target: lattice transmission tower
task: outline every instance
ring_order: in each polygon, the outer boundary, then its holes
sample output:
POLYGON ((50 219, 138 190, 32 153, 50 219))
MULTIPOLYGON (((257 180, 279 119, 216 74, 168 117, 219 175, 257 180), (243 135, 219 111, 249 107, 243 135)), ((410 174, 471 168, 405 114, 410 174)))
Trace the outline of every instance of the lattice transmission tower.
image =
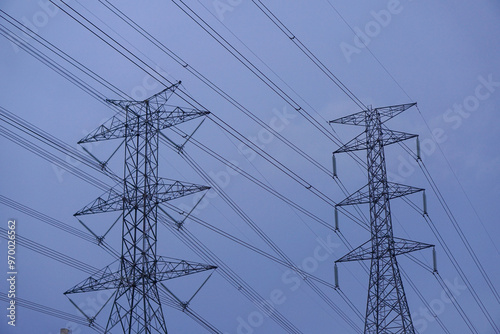
POLYGON ((354 249, 346 255, 336 261, 336 263, 354 261, 371 260, 364 333, 369 334, 414 334, 415 330, 412 321, 397 261, 398 255, 433 247, 432 245, 395 237, 393 235, 390 205, 390 200, 395 198, 412 194, 424 190, 422 189, 396 183, 388 182, 387 178, 384 146, 416 137, 416 135, 390 130, 385 127, 384 123, 417 103, 399 105, 365 110, 330 122, 334 123, 364 126, 366 130, 333 153, 367 150, 368 184, 341 201, 337 206, 369 204, 370 212, 370 227, 371 237, 369 241, 354 249))
POLYGON ((209 189, 204 186, 165 179, 158 176, 159 135, 161 130, 207 114, 209 112, 184 108, 167 106, 166 103, 180 82, 143 101, 106 100, 110 103, 123 109, 125 117, 115 116, 81 140, 79 144, 119 138, 124 141, 125 155, 124 173, 122 182, 76 213, 75 216, 116 211, 120 211, 122 218, 122 249, 118 268, 109 265, 64 293, 66 294, 115 289, 114 299, 111 311, 106 327, 106 333, 119 324, 123 333, 131 334, 168 333, 160 299, 158 285, 165 280, 213 269, 214 266, 180 260, 172 261, 167 258, 157 255, 157 222, 159 205, 163 202, 209 189))

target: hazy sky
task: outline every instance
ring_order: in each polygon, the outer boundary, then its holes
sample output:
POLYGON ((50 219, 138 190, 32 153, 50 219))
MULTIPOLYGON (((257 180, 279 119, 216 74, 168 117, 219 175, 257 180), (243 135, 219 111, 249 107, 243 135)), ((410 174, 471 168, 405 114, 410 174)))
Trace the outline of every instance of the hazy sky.
MULTIPOLYGON (((498 129, 500 98, 500 6, 497 1, 348 1, 263 1, 273 14, 366 105, 377 107, 418 101, 419 110, 412 108, 386 124, 392 129, 419 134, 423 161, 482 266, 498 290, 499 260, 500 133, 498 129)), ((159 91, 171 82, 182 81, 182 87, 192 98, 335 202, 345 197, 336 182, 214 92, 186 69, 194 68, 288 140, 331 171, 331 152, 339 148, 261 81, 174 4, 181 1, 111 2, 186 62, 182 67, 98 2, 73 0, 66 2, 152 68, 146 73, 46 0, 21 1, 2 0, 0 8, 125 93, 139 101, 159 91)), ((250 0, 201 0, 184 2, 309 114, 346 143, 363 129, 339 125, 330 128, 326 122, 361 110, 336 86, 250 0)), ((0 106, 76 149, 80 139, 115 112, 1 35, 0 106)), ((299 267, 333 284, 333 262, 349 251, 334 232, 245 179, 189 142, 184 150, 299 267)), ((15 135, 32 141, 71 165, 111 185, 111 179, 32 138, 1 119, 0 194, 48 216, 85 231, 72 215, 102 194, 102 190, 21 147, 15 135)), ((275 301, 274 306, 303 333, 357 333, 290 270, 187 219, 185 227, 264 298, 275 301)), ((493 320, 500 327, 500 307, 421 170, 402 148, 396 145, 385 150, 390 180, 426 189, 429 215, 493 320)), ((329 224, 334 225, 333 208, 207 119, 193 137, 329 224)), ((223 333, 280 333, 284 330, 263 314, 216 271, 189 305, 223 333)), ((90 275, 18 245, 17 250, 17 297, 80 316, 63 293, 90 275)), ((392 201, 394 232, 397 236, 436 245, 439 275, 451 286, 457 300, 479 333, 495 333, 423 217, 400 199, 392 201)), ((113 262, 113 258, 101 248, 2 204, 0 226, 5 229, 9 219, 16 218, 18 235, 100 269, 113 262)), ((451 333, 470 332, 432 273, 405 257, 399 257, 400 265, 451 333)), ((277 256, 212 189, 194 212, 195 216, 269 253, 277 256)), ((58 333, 61 327, 73 327, 73 334, 94 332, 90 328, 23 308, 17 311, 16 327, 8 326, 4 301, 0 333, 58 333)), ((365 315, 368 275, 358 263, 339 264, 340 291, 365 315)), ((161 145, 159 176, 201 184, 208 184, 177 152, 161 145)), ((419 333, 443 332, 405 278, 404 283, 415 326, 419 333)), ((366 184, 366 172, 345 153, 337 156, 337 175, 350 193, 366 184)), ((158 254, 206 263, 163 226, 159 225, 158 254)), ((19 35, 107 98, 120 99, 118 95, 42 47, 24 34, 19 35)), ((164 306, 165 317, 170 333, 202 333, 207 332, 183 313, 164 306)), ((209 274, 165 282, 183 301, 187 301, 209 274)), ((339 220, 341 232, 353 247, 369 240, 369 233, 341 214, 339 220)), ((91 314, 102 306, 107 293, 73 295, 73 300, 91 314)), ((86 224, 99 235, 104 234, 118 216, 111 214, 82 217, 86 224)), ((362 329, 363 324, 337 292, 319 283, 318 287, 362 329)), ((104 161, 120 142, 112 141, 85 146, 104 161)), ((123 148, 110 161, 110 167, 120 176, 123 170, 123 148)), ((7 242, 0 238, 0 269, 7 274, 7 242)), ((116 249, 120 249, 120 223, 105 239, 116 249)), ((200 198, 191 196, 171 203, 188 210, 200 198)), ((432 252, 427 250, 414 254, 416 258, 431 267, 432 252)), ((111 308, 105 307, 96 320, 104 327, 111 308)), ((180 144, 185 140, 168 129, 165 134, 180 144)), ((1 31, 18 31, 1 18, 1 31)), ((184 106, 188 103, 174 95, 168 103, 184 106)), ((409 197, 419 207, 423 206, 421 193, 409 197)), ((190 133, 200 122, 194 121, 181 128, 190 133)), ((7 282, 2 279, 1 292, 6 292, 7 282)), ((415 151, 415 139, 406 144, 415 151)), ((360 208, 368 216, 367 205, 360 208)), ((363 151, 357 155, 366 161, 363 151)))

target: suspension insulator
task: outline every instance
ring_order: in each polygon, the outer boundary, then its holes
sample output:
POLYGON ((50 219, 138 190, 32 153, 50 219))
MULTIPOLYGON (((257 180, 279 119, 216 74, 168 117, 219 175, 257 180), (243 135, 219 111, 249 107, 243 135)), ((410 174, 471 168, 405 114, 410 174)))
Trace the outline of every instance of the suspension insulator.
POLYGON ((419 138, 417 135, 416 142, 417 156, 417 160, 421 160, 421 156, 420 143, 419 138))
POLYGON ((335 262, 334 269, 334 276, 335 284, 335 288, 339 288, 338 272, 338 268, 336 263, 335 262))
POLYGON ((337 207, 335 207, 334 215, 335 217, 335 230, 337 231, 339 230, 339 226, 338 211, 337 207))
POLYGON ((427 215, 427 203, 426 194, 424 190, 423 195, 423 215, 427 215))
POLYGON ((333 177, 337 177, 337 172, 336 159, 335 154, 332 154, 332 159, 333 173, 333 177))
POLYGON ((433 272, 436 273, 437 273, 438 269, 437 271, 437 260, 436 251, 434 247, 433 250, 433 272))

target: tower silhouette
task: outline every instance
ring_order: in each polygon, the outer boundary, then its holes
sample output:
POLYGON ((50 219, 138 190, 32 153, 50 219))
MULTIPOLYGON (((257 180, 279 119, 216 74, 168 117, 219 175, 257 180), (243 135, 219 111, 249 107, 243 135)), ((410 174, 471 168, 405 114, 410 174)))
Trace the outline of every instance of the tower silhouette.
POLYGON ((330 123, 357 125, 365 127, 365 131, 334 152, 337 153, 367 150, 368 184, 341 201, 337 206, 369 204, 370 212, 370 228, 371 236, 370 240, 350 252, 336 261, 336 263, 354 261, 371 260, 364 333, 369 334, 414 334, 415 330, 412 321, 397 261, 398 255, 433 247, 432 245, 395 237, 393 233, 390 204, 391 199, 412 194, 424 190, 422 189, 396 183, 388 182, 387 177, 384 147, 401 141, 416 137, 416 135, 390 130, 385 127, 384 123, 417 103, 412 103, 374 109, 370 108, 366 110, 331 121, 330 123))
POLYGON ((116 211, 121 211, 122 219, 122 232, 121 255, 119 259, 119 268, 113 269, 111 264, 64 293, 67 294, 112 289, 116 290, 111 312, 106 327, 106 333, 120 323, 123 333, 133 334, 167 333, 167 329, 157 285, 166 280, 213 269, 213 266, 180 260, 173 260, 157 255, 157 228, 158 208, 161 203, 184 196, 209 189, 205 186, 165 179, 158 176, 159 135, 162 130, 207 114, 206 111, 167 106, 166 102, 178 86, 180 81, 143 101, 109 100, 106 101, 125 110, 125 120, 117 115, 78 142, 85 143, 120 138, 124 140, 125 153, 124 174, 122 182, 76 213, 75 216, 116 211))

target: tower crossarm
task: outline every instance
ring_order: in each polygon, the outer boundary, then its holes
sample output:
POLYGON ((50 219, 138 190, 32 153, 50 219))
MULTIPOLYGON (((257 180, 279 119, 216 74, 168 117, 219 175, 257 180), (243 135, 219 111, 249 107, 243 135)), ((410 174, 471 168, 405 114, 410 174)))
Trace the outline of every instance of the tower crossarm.
POLYGON ((417 135, 393 130, 385 129, 382 130, 383 136, 383 146, 387 146, 396 143, 413 138, 417 137, 417 135))
POLYGON ((78 216, 98 213, 118 211, 123 209, 124 205, 123 203, 127 200, 123 195, 123 191, 120 189, 118 190, 116 189, 122 186, 115 186, 96 199, 80 210, 73 215, 78 216))
POLYGON ((422 191, 424 191, 424 189, 392 182, 388 182, 389 194, 389 199, 394 199, 399 197, 406 196, 422 191))
POLYGON ((140 104, 145 104, 146 102, 150 103, 153 102, 159 104, 165 104, 170 97, 180 85, 182 81, 178 81, 178 82, 170 86, 142 101, 130 100, 119 100, 107 99, 106 101, 110 103, 114 104, 122 108, 126 108, 131 105, 140 104))
POLYGON ((170 106, 166 104, 168 99, 178 87, 181 81, 142 101, 130 100, 113 100, 107 99, 106 102, 120 108, 128 114, 126 121, 123 116, 114 116, 78 142, 79 144, 119 138, 131 137, 149 132, 153 129, 160 131, 166 128, 209 114, 207 110, 200 110, 192 108, 184 108, 176 106, 170 106))
MULTIPOLYGON (((357 191, 348 196, 347 198, 337 204, 336 206, 344 206, 351 205, 366 204, 370 203, 370 196, 368 184, 357 191)), ((424 189, 414 187, 397 183, 388 182, 388 187, 389 199, 392 199, 413 194, 417 192, 423 191, 424 189)))
POLYGON ((107 266, 93 275, 87 278, 80 283, 65 292, 64 294, 69 294, 116 289, 120 287, 137 286, 150 282, 155 284, 163 281, 193 274, 199 273, 204 271, 216 269, 217 267, 210 265, 182 260, 169 261, 159 256, 157 261, 153 261, 144 264, 144 267, 149 269, 141 273, 133 270, 130 274, 124 276, 121 270, 113 271, 107 266), (154 274, 150 273, 150 266, 155 266, 154 274))
POLYGON ((122 135, 125 131, 125 125, 123 121, 120 116, 114 116, 103 124, 83 138, 77 143, 80 144, 92 142, 96 142, 109 139, 117 138, 121 138, 125 137, 122 135))
POLYGON ((375 111, 379 113, 380 117, 381 123, 384 123, 389 120, 410 108, 418 104, 416 103, 406 103, 408 104, 404 104, 389 106, 376 108, 375 111))
POLYGON ((409 103, 405 104, 376 108, 372 110, 366 110, 336 119, 328 122, 331 123, 344 124, 353 125, 366 126, 367 122, 367 113, 376 112, 380 114, 381 123, 383 123, 398 115, 408 109, 416 105, 418 103, 409 103))
POLYGON ((155 200, 158 204, 185 196, 210 189, 210 187, 184 182, 171 180, 160 178, 158 184, 157 198, 154 199, 152 194, 144 194, 139 198, 124 197, 122 189, 117 190, 118 186, 113 187, 95 200, 74 214, 74 216, 78 216, 90 214, 119 211, 125 208, 131 209, 144 200, 144 196, 149 196, 148 199, 155 200))
MULTIPOLYGON (((370 147, 366 140, 366 134, 367 133, 363 132, 353 139, 332 153, 340 153, 349 152, 369 149, 370 147)), ((386 146, 392 144, 409 139, 417 137, 417 135, 403 132, 386 129, 382 129, 382 146, 386 146)))
POLYGON ((329 121, 330 124, 333 123, 341 124, 356 125, 364 126, 366 123, 366 119, 365 121, 366 115, 366 111, 362 111, 353 114, 329 121))
POLYGON ((160 178, 158 188, 158 203, 161 203, 192 194, 210 189, 210 187, 196 184, 160 178))
MULTIPOLYGON (((380 253, 378 259, 383 258, 387 258, 392 256, 396 256, 433 247, 435 246, 433 245, 419 242, 401 238, 393 237, 392 250, 390 246, 386 253, 380 253)), ((370 240, 361 245, 339 259, 334 262, 344 262, 359 261, 377 259, 374 255, 373 248, 373 244, 374 240, 370 238, 370 240)))
POLYGON ((65 292, 63 294, 70 294, 86 292, 93 291, 99 291, 104 290, 113 289, 117 287, 120 280, 121 275, 119 271, 113 271, 110 269, 111 265, 109 265, 102 269, 65 292))
MULTIPOLYGON (((191 108, 171 107, 166 107, 162 106, 152 112, 152 119, 146 120, 143 115, 138 114, 135 118, 129 117, 128 121, 124 121, 121 116, 114 116, 78 142, 79 144, 98 141, 136 136, 144 133, 148 125, 159 131, 208 114, 208 111, 203 111, 191 108)), ((129 109, 128 112, 135 112, 129 109)))
POLYGON ((165 129, 182 123, 202 116, 208 115, 211 112, 207 111, 190 108, 176 107, 172 109, 168 109, 164 108, 156 109, 159 115, 158 120, 158 126, 159 130, 165 129))
POLYGON ((209 270, 212 270, 217 268, 216 266, 198 263, 185 261, 186 260, 168 261, 161 257, 159 257, 157 264, 158 272, 156 276, 156 280, 158 282, 183 276, 189 275, 209 270))

